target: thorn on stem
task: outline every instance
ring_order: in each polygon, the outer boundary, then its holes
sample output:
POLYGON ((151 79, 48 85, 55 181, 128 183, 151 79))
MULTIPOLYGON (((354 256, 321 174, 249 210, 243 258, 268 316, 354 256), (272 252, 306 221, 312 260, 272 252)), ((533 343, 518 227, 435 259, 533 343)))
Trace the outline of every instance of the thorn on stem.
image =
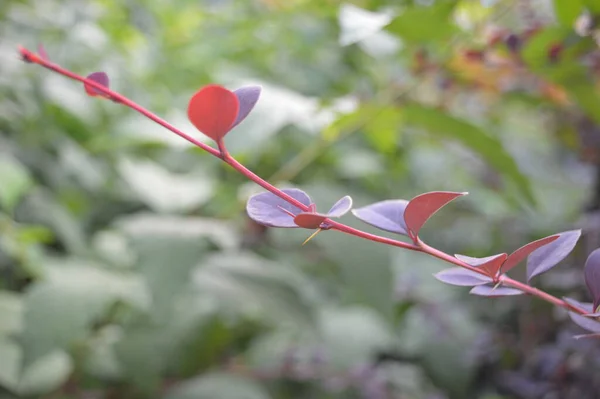
POLYGON ((319 228, 305 240, 302 244, 303 247, 308 241, 309 241, 313 238, 320 232, 324 229, 319 228))

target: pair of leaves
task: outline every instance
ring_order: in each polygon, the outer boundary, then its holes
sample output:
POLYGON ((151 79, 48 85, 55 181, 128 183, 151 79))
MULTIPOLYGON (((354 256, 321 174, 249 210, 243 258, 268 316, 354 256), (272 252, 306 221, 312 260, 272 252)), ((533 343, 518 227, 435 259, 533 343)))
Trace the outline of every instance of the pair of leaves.
MULTIPOLYGON (((245 119, 258 101, 261 91, 261 86, 248 86, 240 88, 232 92, 221 86, 212 84, 204 87, 197 91, 191 99, 188 106, 188 118, 197 129, 215 141, 219 141, 232 129, 245 119)), ((107 88, 109 87, 109 76, 103 72, 95 72, 85 77, 107 88)), ((91 85, 84 83, 84 89, 88 95, 93 96, 110 97, 91 85)))
POLYGON ((597 319, 600 315, 600 313, 594 313, 594 308, 592 303, 582 303, 573 299, 565 297, 564 301, 570 305, 580 309, 584 309, 587 313, 583 315, 573 312, 569 312, 569 315, 572 321, 579 326, 584 329, 591 332, 591 334, 576 335, 574 338, 578 339, 581 338, 600 338, 600 323, 597 319))
POLYGON ((195 93, 191 99, 188 106, 188 118, 197 129, 215 141, 219 141, 232 129, 244 120, 254 107, 259 98, 261 90, 260 86, 249 86, 240 88, 232 92, 221 86, 212 84, 205 86, 195 93))
POLYGON ((350 196, 345 196, 336 202, 326 214, 316 212, 316 206, 312 202, 308 194, 301 190, 293 188, 280 190, 307 207, 309 211, 305 211, 270 192, 260 193, 253 196, 248 200, 247 207, 247 212, 250 218, 260 224, 271 227, 292 228, 302 227, 309 229, 314 229, 318 228, 325 229, 329 227, 327 223, 324 223, 326 219, 340 217, 347 213, 352 208, 352 200, 350 196))
POLYGON ((587 334, 575 336, 575 338, 600 338, 600 324, 598 308, 600 305, 600 249, 596 249, 587 258, 584 268, 584 278, 589 292, 593 301, 592 303, 582 303, 570 298, 564 298, 565 302, 576 308, 583 309, 586 313, 583 315, 572 311, 568 313, 572 321, 584 329, 591 332, 591 334, 587 334))
MULTIPOLYGON (((434 275, 439 280, 450 285, 463 286, 468 286, 473 287, 470 291, 471 294, 490 297, 517 295, 524 293, 518 289, 496 285, 491 277, 466 269, 457 267, 455 268, 446 269, 434 275)), ((492 262, 495 259, 500 258, 498 256, 494 256, 492 262)))
POLYGON ((480 295, 493 296, 514 295, 522 292, 511 287, 494 287, 494 281, 499 275, 507 272, 527 258, 527 276, 529 281, 534 277, 551 269, 561 261, 572 251, 580 236, 580 230, 565 232, 540 239, 525 245, 508 255, 504 253, 482 258, 474 258, 458 254, 454 257, 469 265, 481 269, 484 274, 460 268, 453 268, 441 271, 435 275, 437 279, 445 283, 458 286, 473 286, 471 293, 480 295))
POLYGON ((344 196, 334 204, 326 214, 318 213, 316 211, 316 206, 311 203, 310 212, 304 212, 299 214, 294 217, 294 221, 298 226, 309 229, 314 229, 318 228, 325 229, 330 228, 329 224, 325 222, 326 219, 331 218, 337 218, 342 216, 350 210, 352 206, 352 200, 350 196, 344 196))
MULTIPOLYGON (((324 221, 328 218, 339 217, 347 213, 352 208, 352 200, 348 195, 342 198, 332 206, 326 214, 317 213, 314 205, 306 193, 298 189, 284 189, 283 192, 308 208, 307 212, 270 192, 255 195, 250 198, 247 204, 247 212, 250 218, 260 224, 272 227, 292 228, 299 227, 314 229, 318 228, 325 229, 331 227, 324 221)), ((418 239, 418 233, 429 218, 445 205, 454 199, 467 193, 445 192, 432 192, 418 195, 410 201, 402 200, 388 200, 375 203, 352 211, 357 218, 366 223, 383 230, 408 236, 416 243, 418 239)))
POLYGON ((444 206, 456 198, 468 194, 465 192, 461 193, 455 192, 431 192, 422 194, 409 201, 403 200, 386 200, 353 210, 352 212, 357 218, 366 223, 383 230, 408 236, 416 242, 420 230, 429 218, 444 206))

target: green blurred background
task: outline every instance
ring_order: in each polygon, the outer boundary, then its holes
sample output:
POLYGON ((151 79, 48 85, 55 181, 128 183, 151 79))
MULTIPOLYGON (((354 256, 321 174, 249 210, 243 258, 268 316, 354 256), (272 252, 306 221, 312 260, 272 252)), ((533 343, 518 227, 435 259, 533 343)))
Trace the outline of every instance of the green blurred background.
MULTIPOLYGON (((479 256, 511 251, 531 240, 576 227, 585 231, 575 253, 553 271, 532 283, 552 293, 585 299, 581 272, 585 256, 600 244, 600 151, 600 32, 591 16, 600 14, 597 0, 370 0, 341 2, 330 0, 96 0, 1 1, 0 7, 0 398, 104 399, 131 398, 202 399, 335 398, 402 399, 598 398, 600 354, 596 343, 572 340, 575 329, 562 310, 528 297, 489 299, 468 296, 468 290, 443 285, 430 275, 448 266, 435 259, 332 232, 322 233, 302 248, 308 230, 266 229, 247 220, 244 201, 258 189, 227 166, 127 108, 105 100, 87 97, 78 83, 18 60, 18 44, 34 50, 42 42, 51 60, 82 75, 101 70, 108 73, 113 88, 200 138, 186 118, 187 101, 202 84, 217 83, 233 89, 245 84, 262 84, 264 93, 251 116, 226 137, 227 147, 238 160, 277 186, 300 186, 324 210, 343 195, 352 195, 356 207, 385 199, 412 197, 431 190, 469 191, 470 195, 450 205, 429 222, 421 234, 428 243, 447 252, 479 256)), ((348 215, 341 221, 372 231, 348 215)), ((523 265, 512 276, 523 278, 523 265)))

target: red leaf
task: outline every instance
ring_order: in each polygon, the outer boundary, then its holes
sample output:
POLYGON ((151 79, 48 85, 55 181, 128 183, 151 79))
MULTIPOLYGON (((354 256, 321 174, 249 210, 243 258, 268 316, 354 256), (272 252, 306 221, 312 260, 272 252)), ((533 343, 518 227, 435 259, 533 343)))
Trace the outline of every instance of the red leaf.
POLYGON ((559 235, 555 235, 547 237, 535 241, 521 247, 512 253, 507 259, 502 266, 502 274, 507 272, 516 266, 534 251, 539 248, 550 243, 559 238, 559 235))
POLYGON ((325 215, 314 213, 301 213, 295 216, 294 221, 299 227, 310 229, 314 229, 319 228, 322 223, 327 219, 327 215, 325 215))
MULTIPOLYGON (((109 87, 109 79, 107 74, 103 72, 96 72, 89 74, 86 78, 95 82, 107 88, 109 87)), ((106 97, 106 95, 99 90, 92 86, 88 84, 84 83, 84 87, 87 94, 91 96, 102 96, 106 97)))
POLYGON ((443 192, 431 192, 422 194, 412 199, 406 207, 404 214, 405 223, 412 235, 414 240, 418 235, 419 231, 429 218, 445 205, 456 198, 468 194, 465 192, 461 193, 453 192, 443 192))
POLYGON ((191 99, 188 106, 188 118, 196 128, 209 137, 216 141, 220 140, 228 133, 237 117, 239 106, 239 102, 237 96, 232 92, 219 85, 208 85, 197 91, 191 99))
POLYGON ((455 257, 460 260, 470 265, 470 266, 482 268, 486 273, 490 277, 494 278, 499 270, 507 258, 507 253, 503 253, 483 258, 474 258, 462 255, 456 254, 455 257))
POLYGON ((481 266, 491 278, 495 277, 507 258, 507 254, 500 254, 500 255, 490 261, 486 263, 481 265, 481 266))

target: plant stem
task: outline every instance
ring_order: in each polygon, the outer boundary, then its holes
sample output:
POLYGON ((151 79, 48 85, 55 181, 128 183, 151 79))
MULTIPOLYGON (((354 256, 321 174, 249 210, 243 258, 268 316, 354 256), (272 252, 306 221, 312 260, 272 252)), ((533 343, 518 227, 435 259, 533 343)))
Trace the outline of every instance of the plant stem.
POLYGON ((27 49, 20 47, 19 51, 24 61, 37 64, 62 75, 81 82, 93 87, 102 93, 106 95, 115 102, 120 103, 138 112, 158 124, 162 126, 212 155, 220 158, 220 152, 208 145, 181 131, 163 119, 122 95, 92 80, 85 78, 55 64, 41 58, 27 49))
MULTIPOLYGON (((81 82, 96 89, 114 102, 122 104, 132 109, 228 164, 237 171, 253 182, 286 201, 304 211, 309 211, 309 207, 277 188, 248 169, 229 154, 222 140, 218 142, 218 150, 183 132, 148 110, 122 95, 92 80, 85 78, 55 64, 20 46, 19 51, 22 58, 25 62, 34 63, 67 77, 81 82)), ((487 275, 482 269, 471 266, 450 255, 431 247, 419 240, 416 244, 396 240, 362 231, 332 220, 326 219, 326 223, 330 225, 332 229, 351 235, 371 241, 424 253, 444 261, 483 275, 487 275)), ((585 310, 574 307, 565 301, 540 290, 502 275, 497 280, 503 284, 518 289, 528 294, 539 298, 552 304, 580 314, 586 314, 585 310)))

